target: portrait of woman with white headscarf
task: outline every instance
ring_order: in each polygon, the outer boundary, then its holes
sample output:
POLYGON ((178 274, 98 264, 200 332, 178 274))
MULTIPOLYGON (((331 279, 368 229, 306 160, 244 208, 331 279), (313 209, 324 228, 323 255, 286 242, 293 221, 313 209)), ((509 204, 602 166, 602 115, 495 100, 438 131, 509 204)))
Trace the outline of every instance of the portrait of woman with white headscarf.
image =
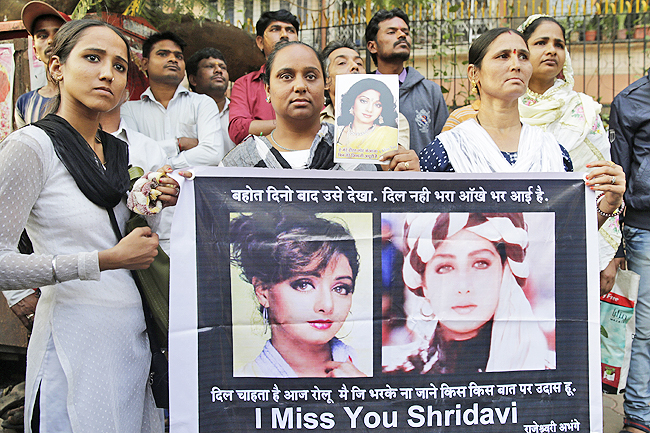
MULTIPOLYGON (((529 243, 528 225, 522 213, 421 213, 403 215, 404 281, 406 288, 421 301, 420 318, 409 317, 408 322, 419 338, 404 346, 387 346, 382 349, 383 373, 444 374, 555 369, 555 355, 527 296, 529 269, 527 254, 529 243)), ((555 253, 552 248, 546 255, 555 253)))

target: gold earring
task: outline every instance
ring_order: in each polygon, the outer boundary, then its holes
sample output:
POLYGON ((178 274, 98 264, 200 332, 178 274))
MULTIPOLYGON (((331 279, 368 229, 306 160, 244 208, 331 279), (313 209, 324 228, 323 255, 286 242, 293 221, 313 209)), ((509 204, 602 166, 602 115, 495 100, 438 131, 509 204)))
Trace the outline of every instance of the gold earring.
POLYGON ((470 83, 471 87, 470 89, 471 93, 477 93, 477 84, 475 80, 471 80, 470 83))

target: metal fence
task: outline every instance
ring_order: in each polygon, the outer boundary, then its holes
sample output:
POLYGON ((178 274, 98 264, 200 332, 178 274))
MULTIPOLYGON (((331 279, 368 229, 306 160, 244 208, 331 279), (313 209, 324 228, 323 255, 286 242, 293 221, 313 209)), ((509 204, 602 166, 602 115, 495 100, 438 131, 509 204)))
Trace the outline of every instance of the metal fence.
MULTIPOLYGON (((576 84, 575 89, 590 95, 607 106, 616 94, 628 85, 645 74, 650 64, 647 48, 650 41, 650 12, 630 12, 589 15, 568 15, 554 17, 566 28, 567 49, 571 54, 576 84)), ((438 13, 438 18, 430 11, 423 15, 422 8, 414 13, 410 25, 413 43, 409 65, 416 68, 429 79, 439 83, 446 93, 447 103, 452 108, 466 104, 469 96, 466 75, 467 52, 471 43, 487 29, 498 27, 516 27, 524 21, 525 17, 485 17, 485 10, 476 6, 474 15, 463 12, 464 4, 448 7, 446 15, 438 13)), ((301 32, 302 40, 320 48, 332 40, 348 38, 365 50, 365 15, 358 8, 356 12, 333 19, 325 26, 305 29, 301 32)), ((375 68, 366 55, 369 70, 375 68)), ((628 0, 627 9, 632 8, 628 0)), ((585 3, 584 10, 588 10, 585 3)))

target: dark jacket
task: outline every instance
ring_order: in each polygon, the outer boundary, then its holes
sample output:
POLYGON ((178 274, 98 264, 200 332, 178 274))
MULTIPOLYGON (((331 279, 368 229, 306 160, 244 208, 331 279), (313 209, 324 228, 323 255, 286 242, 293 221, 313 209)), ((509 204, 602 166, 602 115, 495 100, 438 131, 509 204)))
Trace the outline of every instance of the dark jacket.
POLYGON ((399 111, 408 119, 410 130, 410 148, 418 153, 431 142, 441 132, 449 114, 440 86, 436 83, 427 79, 420 73, 412 67, 407 67, 407 76, 399 91, 399 111))
POLYGON ((610 123, 610 133, 611 153, 613 161, 621 165, 626 175, 627 187, 624 197, 627 207, 625 219, 625 223, 633 227, 650 230, 650 76, 645 76, 632 84, 618 94, 614 99, 611 106, 610 123))
POLYGON ((419 154, 441 132, 449 114, 443 94, 439 85, 425 78, 422 74, 412 67, 406 67, 407 74, 405 81, 399 87, 399 111, 408 120, 410 132, 410 148, 419 154))

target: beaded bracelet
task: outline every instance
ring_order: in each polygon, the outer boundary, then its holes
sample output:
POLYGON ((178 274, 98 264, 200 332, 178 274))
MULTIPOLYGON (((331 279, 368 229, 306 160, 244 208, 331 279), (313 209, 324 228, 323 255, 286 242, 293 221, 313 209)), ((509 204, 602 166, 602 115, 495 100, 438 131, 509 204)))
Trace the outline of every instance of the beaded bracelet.
POLYGON ((601 210, 599 206, 600 203, 604 197, 605 193, 601 193, 598 197, 596 201, 596 207, 598 214, 606 218, 608 218, 616 216, 620 214, 621 214, 625 207, 625 205, 624 200, 618 208, 611 213, 606 213, 601 210))

